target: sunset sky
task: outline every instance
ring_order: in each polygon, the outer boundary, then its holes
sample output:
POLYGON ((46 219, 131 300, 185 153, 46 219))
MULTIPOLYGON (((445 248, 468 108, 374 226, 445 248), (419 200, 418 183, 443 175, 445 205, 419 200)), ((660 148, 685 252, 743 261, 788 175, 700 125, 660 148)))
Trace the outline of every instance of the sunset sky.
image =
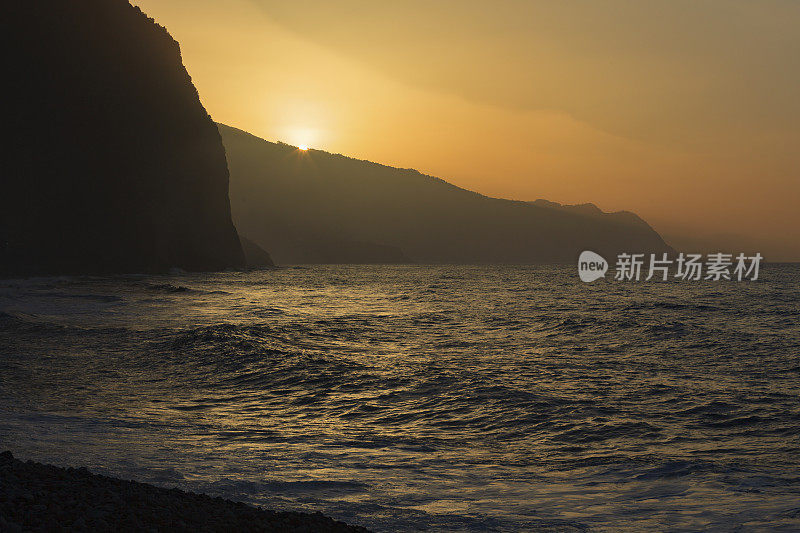
POLYGON ((517 0, 483 1, 458 0, 378 2, 359 0, 284 2, 268 0, 133 0, 181 43, 184 61, 212 118, 263 137, 406 168, 410 167, 491 196, 524 200, 543 198, 563 203, 593 202, 605 210, 631 209, 646 219, 673 244, 733 246, 747 252, 761 251, 770 260, 800 259, 800 3, 793 0, 609 0, 602 2, 517 0))

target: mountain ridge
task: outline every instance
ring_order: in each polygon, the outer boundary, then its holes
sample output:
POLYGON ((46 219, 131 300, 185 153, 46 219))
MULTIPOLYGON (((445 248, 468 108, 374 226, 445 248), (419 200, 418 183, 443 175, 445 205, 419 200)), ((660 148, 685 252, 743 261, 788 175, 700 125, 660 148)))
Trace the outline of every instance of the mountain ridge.
MULTIPOLYGON (((231 199, 234 218, 240 230, 267 249, 278 263, 319 262, 351 262, 339 257, 326 258, 324 253, 298 253, 287 240, 290 236, 311 241, 327 238, 363 242, 397 249, 413 263, 567 263, 575 261, 582 249, 593 249, 601 253, 653 251, 673 251, 656 232, 637 216, 623 212, 593 216, 524 201, 493 198, 412 169, 401 169, 378 163, 312 149, 302 151, 288 144, 270 142, 242 130, 218 124, 226 148, 231 175, 231 199)), ((387 262, 378 256, 374 261, 358 262, 387 262)))

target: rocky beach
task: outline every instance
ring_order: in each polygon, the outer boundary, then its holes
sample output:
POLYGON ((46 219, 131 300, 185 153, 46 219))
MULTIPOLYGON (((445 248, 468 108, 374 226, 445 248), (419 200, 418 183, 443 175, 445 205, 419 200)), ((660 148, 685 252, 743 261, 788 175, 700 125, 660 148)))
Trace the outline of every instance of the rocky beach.
POLYGON ((14 458, 9 451, 0 454, 0 531, 9 532, 36 531, 180 531, 206 532, 227 531, 254 532, 324 532, 349 533, 368 532, 365 528, 351 526, 324 516, 320 513, 275 512, 216 497, 93 474, 84 468, 62 468, 30 461, 24 462, 14 458))

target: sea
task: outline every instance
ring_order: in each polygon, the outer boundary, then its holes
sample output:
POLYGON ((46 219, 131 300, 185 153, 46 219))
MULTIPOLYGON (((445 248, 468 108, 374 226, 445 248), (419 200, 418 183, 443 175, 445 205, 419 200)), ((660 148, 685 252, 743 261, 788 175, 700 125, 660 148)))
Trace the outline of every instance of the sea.
POLYGON ((756 281, 580 281, 574 266, 295 266, 266 271, 154 276, 68 277, 0 281, 0 448, 18 457, 65 466, 85 466, 98 473, 221 496, 269 508, 315 511, 379 532, 590 531, 800 531, 800 265, 765 264, 756 281))

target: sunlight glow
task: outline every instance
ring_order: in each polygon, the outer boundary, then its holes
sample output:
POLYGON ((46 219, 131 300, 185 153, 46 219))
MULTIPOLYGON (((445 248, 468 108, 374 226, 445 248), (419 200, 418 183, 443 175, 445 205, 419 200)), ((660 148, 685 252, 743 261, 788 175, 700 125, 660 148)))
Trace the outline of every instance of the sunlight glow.
POLYGON ((281 141, 297 147, 301 151, 305 151, 314 146, 321 146, 321 138, 322 128, 316 125, 310 125, 314 122, 305 116, 310 112, 302 109, 295 112, 296 116, 286 122, 293 124, 285 127, 277 127, 275 131, 275 136, 281 141))

